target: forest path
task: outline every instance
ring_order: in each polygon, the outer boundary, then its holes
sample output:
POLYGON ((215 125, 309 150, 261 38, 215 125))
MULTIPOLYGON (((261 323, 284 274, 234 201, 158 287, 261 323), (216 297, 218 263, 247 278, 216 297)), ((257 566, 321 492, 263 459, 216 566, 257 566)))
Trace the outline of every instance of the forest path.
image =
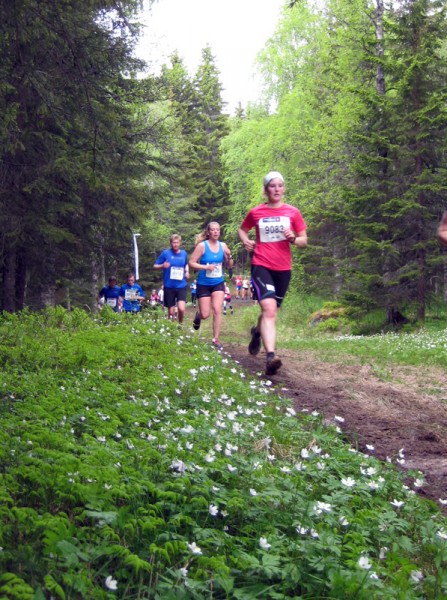
MULTIPOLYGON (((369 453, 366 444, 374 446, 373 455, 382 460, 392 459, 394 464, 402 449, 405 461, 401 469, 416 469, 421 471, 426 481, 426 485, 416 490, 421 495, 432 499, 446 515, 447 505, 440 504, 439 499, 447 500, 447 376, 441 368, 392 365, 380 370, 372 364, 361 364, 355 359, 342 354, 339 361, 323 361, 315 351, 283 349, 279 345, 278 353, 284 364, 276 375, 268 377, 277 393, 290 398, 297 412, 304 410, 320 412, 326 422, 334 422, 334 416, 343 417, 344 422, 337 422, 351 443, 360 451, 369 453)), ((257 357, 248 354, 249 331, 239 331, 237 313, 253 303, 234 302, 234 317, 229 314, 224 319, 235 319, 234 324, 224 320, 222 338, 224 352, 255 377, 265 379, 264 369, 266 356, 263 349, 257 357)), ((206 338, 210 336, 210 319, 200 328, 200 336, 206 338)), ((196 309, 188 305, 186 320, 192 319, 196 309)))
MULTIPOLYGON (((418 369, 414 367, 392 367, 386 371, 386 381, 369 365, 350 365, 343 362, 322 362, 315 354, 304 351, 295 351, 287 349, 279 352, 284 365, 277 374, 269 377, 274 387, 282 396, 289 397, 297 411, 307 410, 321 413, 326 422, 334 422, 334 416, 344 417, 344 422, 337 423, 353 445, 361 451, 385 460, 389 457, 395 462, 402 448, 405 460, 401 468, 421 470, 428 485, 416 490, 422 495, 435 501, 443 512, 447 512, 447 506, 440 504, 439 499, 447 499, 447 379, 443 371, 435 369, 418 369), (374 452, 367 451, 366 444, 374 446, 374 452)), ((246 345, 232 343, 224 345, 225 351, 245 369, 251 373, 264 378, 265 353, 261 352, 256 358, 248 354, 246 345)))

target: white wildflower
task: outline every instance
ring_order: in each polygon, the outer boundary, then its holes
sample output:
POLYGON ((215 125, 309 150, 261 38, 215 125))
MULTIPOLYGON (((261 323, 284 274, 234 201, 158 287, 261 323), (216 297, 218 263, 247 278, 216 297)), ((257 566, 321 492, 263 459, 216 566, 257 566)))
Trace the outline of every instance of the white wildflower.
POLYGON ((417 570, 412 570, 410 574, 410 579, 415 583, 419 583, 423 578, 424 577, 422 572, 417 570))
POLYGON ((369 467, 365 469, 366 468, 361 467, 360 470, 363 475, 371 476, 376 474, 377 473, 377 469, 374 467, 369 467))
POLYGON ((188 434, 194 432, 194 428, 190 425, 188 425, 180 429, 180 432, 183 433, 188 434))
POLYGON ((113 590, 113 591, 117 590, 118 584, 117 580, 115 579, 110 575, 106 577, 105 581, 105 585, 109 590, 113 590))
POLYGON ((390 504, 397 508, 399 508, 403 506, 404 505, 404 501, 399 501, 395 499, 392 499, 394 500, 390 502, 390 504))
POLYGON ((202 553, 202 551, 200 547, 194 542, 187 544, 188 548, 192 554, 201 555, 202 553))
POLYGON ((367 570, 371 569, 372 565, 370 562, 368 557, 364 555, 361 555, 358 561, 358 564, 360 568, 367 570))
POLYGON ((179 473, 184 473, 187 469, 186 464, 182 461, 178 459, 175 459, 171 462, 170 469, 179 473))
POLYGON ((328 503, 317 501, 315 505, 314 506, 314 511, 318 514, 319 514, 326 512, 331 512, 332 508, 332 504, 328 503))
POLYGON ((265 537, 260 537, 259 542, 259 546, 264 550, 268 550, 271 548, 271 544, 269 543, 265 537))

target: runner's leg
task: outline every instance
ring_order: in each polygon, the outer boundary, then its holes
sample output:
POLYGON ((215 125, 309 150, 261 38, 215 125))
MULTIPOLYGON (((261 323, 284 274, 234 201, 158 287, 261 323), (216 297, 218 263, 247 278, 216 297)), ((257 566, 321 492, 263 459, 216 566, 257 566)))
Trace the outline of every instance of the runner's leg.
POLYGON ((261 313, 258 322, 257 328, 260 333, 266 352, 275 352, 276 342, 276 320, 278 308, 277 303, 275 298, 266 298, 260 301, 261 313))
POLYGON ((178 321, 180 323, 182 323, 184 319, 185 309, 185 301, 181 300, 180 299, 177 303, 178 321))
POLYGON ((214 291, 211 297, 211 301, 213 316, 213 335, 214 339, 219 339, 220 332, 222 319, 222 310, 224 295, 224 291, 214 291))

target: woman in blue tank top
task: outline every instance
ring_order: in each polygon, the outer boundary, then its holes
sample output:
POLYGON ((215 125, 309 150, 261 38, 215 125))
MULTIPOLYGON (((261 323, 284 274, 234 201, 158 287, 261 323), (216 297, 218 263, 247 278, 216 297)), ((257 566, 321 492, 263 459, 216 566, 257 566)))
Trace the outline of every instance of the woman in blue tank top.
POLYGON ((222 347, 219 339, 222 317, 222 309, 225 291, 223 267, 233 268, 233 260, 230 251, 225 243, 219 241, 220 233, 220 224, 211 221, 202 233, 196 237, 196 244, 189 261, 190 268, 198 271, 197 282, 197 297, 199 305, 199 309, 196 313, 193 323, 194 329, 198 330, 202 319, 206 319, 213 313, 213 345, 221 351, 222 347))

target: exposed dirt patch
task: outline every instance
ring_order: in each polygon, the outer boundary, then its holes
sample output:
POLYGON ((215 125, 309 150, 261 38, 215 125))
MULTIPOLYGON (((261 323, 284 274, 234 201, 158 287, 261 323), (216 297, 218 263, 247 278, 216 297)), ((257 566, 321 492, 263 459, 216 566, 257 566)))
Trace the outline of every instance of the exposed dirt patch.
MULTIPOLYGON (((366 443, 375 446, 374 454, 382 460, 398 458, 401 448, 405 457, 404 469, 419 469, 424 475, 428 485, 418 490, 420 494, 435 501, 443 512, 447 514, 447 506, 440 503, 439 499, 447 499, 447 402, 447 378, 444 372, 433 369, 398 368, 394 367, 386 371, 386 382, 369 366, 339 364, 324 362, 308 353, 285 350, 280 353, 284 365, 277 374, 269 378, 281 395, 290 397, 296 410, 318 410, 327 421, 333 421, 335 415, 342 417, 346 420, 339 424, 349 439, 361 451, 366 451, 366 443)), ((264 376, 265 355, 262 351, 257 357, 249 356, 246 345, 226 343, 225 349, 233 359, 250 372, 264 376)))

